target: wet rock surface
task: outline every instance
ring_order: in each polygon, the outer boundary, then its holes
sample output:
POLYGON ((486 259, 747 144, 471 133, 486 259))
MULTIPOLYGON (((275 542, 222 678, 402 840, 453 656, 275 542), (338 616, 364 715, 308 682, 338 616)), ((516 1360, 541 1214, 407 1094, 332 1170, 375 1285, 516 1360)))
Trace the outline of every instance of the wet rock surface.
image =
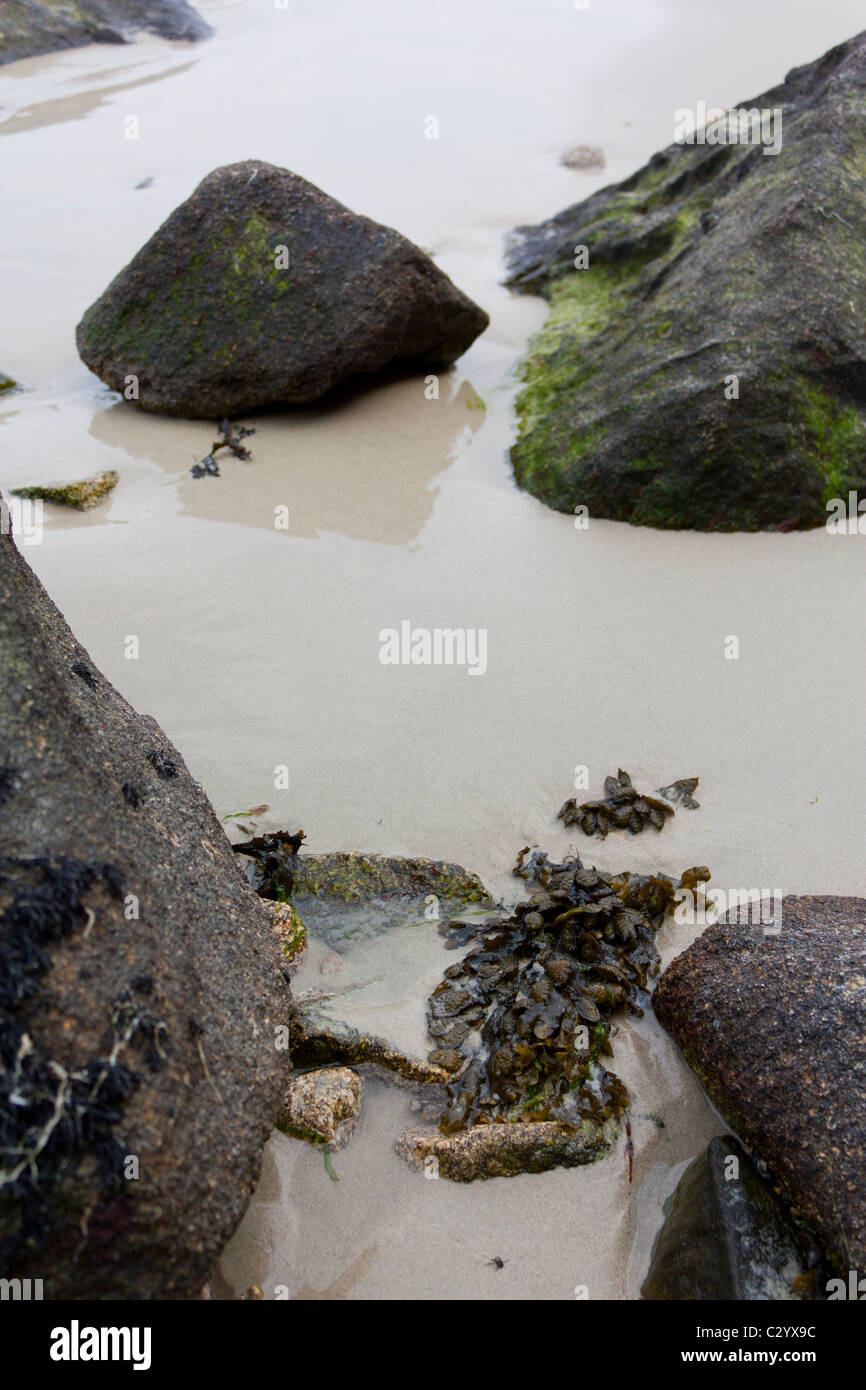
POLYGON ((153 718, 136 714, 98 671, 7 535, 0 535, 0 1259, 3 1277, 43 1277, 46 1299, 194 1298, 248 1203, 288 1075, 288 1052, 274 1046, 275 1029, 287 1022, 291 1000, 278 941, 265 907, 249 890, 208 801, 153 718))
POLYGON ((316 400, 345 379, 401 365, 411 369, 451 364, 488 325, 488 315, 452 284, 427 255, 395 231, 356 214, 296 174, 263 162, 248 161, 214 170, 160 228, 83 317, 76 334, 79 352, 86 364, 112 388, 123 392, 129 377, 136 377, 140 407, 174 416, 225 417, 273 404, 299 404, 316 400))
POLYGON ((866 297, 861 230, 866 208, 861 170, 866 148, 866 33, 789 74, 784 83, 735 109, 783 113, 766 138, 781 141, 778 153, 766 153, 749 128, 736 114, 711 127, 703 143, 672 144, 624 182, 606 188, 534 228, 519 228, 510 240, 508 284, 549 298, 551 314, 524 362, 519 435, 511 456, 518 483, 561 512, 584 506, 595 516, 654 526, 721 531, 816 527, 825 523, 829 498, 866 494, 866 403, 866 297))
POLYGON ((355 1071, 345 1067, 336 1067, 295 1075, 290 1081, 278 1119, 278 1127, 284 1132, 312 1143, 326 1144, 335 1152, 347 1144, 359 1119, 363 1095, 363 1080, 355 1071))
POLYGON ((395 1142, 395 1150, 414 1170, 423 1170, 432 1158, 438 1176, 460 1182, 544 1172, 555 1167, 574 1167, 595 1161, 609 1150, 618 1128, 612 1123, 601 1126, 586 1121, 576 1127, 543 1122, 495 1125, 481 1124, 451 1135, 423 1130, 407 1130, 395 1142))
POLYGON ((138 34, 145 31, 170 40, 194 41, 206 38, 212 33, 210 26, 185 0, 73 0, 62 4, 50 0, 0 0, 0 65, 23 58, 93 43, 123 44, 130 41, 138 34))
POLYGON ((296 970, 306 949, 307 939, 306 928, 292 904, 265 900, 264 904, 271 917, 272 927, 279 943, 280 950, 290 974, 296 970))
POLYGON ((478 876, 454 864, 421 858, 400 858, 343 852, 322 855, 304 854, 298 858, 294 873, 292 897, 309 931, 335 948, 354 940, 366 940, 397 925, 435 923, 443 916, 472 913, 484 916, 496 906, 478 876))
POLYGON ((810 1226, 839 1272, 866 1268, 866 1136, 862 1119, 866 1110, 866 899, 823 896, 784 898, 779 934, 766 936, 760 927, 721 922, 710 928, 664 972, 654 995, 655 1013, 676 1041, 715 1106, 754 1155, 763 1161, 796 1216, 810 1226))
POLYGON ((713 1139, 705 1152, 688 1167, 668 1203, 665 1222, 657 1237, 648 1274, 642 1288, 642 1298, 650 1300, 781 1300, 812 1296, 816 1288, 817 1255, 807 1235, 794 1226, 784 1205, 775 1196, 739 1143, 731 1136, 713 1139))
POLYGON ((293 1009, 290 1031, 292 1058, 296 1066, 320 1066, 328 1064, 372 1065, 406 1081, 440 1085, 448 1080, 448 1074, 443 1068, 409 1055, 389 1041, 358 1029, 340 1018, 328 1005, 327 995, 316 998, 299 997, 293 1009))

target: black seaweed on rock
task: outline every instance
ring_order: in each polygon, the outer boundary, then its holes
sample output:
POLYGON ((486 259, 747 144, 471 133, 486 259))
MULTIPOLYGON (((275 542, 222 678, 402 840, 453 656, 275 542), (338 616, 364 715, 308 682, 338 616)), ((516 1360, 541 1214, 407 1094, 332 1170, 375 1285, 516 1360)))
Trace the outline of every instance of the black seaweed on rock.
POLYGON ((52 1190, 89 1155, 96 1162, 103 1190, 121 1195, 124 1150, 113 1132, 122 1117, 124 1103, 138 1084, 139 1076, 121 1056, 135 1038, 143 1047, 143 1061, 153 1070, 162 1064, 166 1046, 165 1023, 137 1007, 127 990, 114 1001, 101 1050, 73 1071, 41 1053, 33 1043, 20 1010, 38 992, 40 979, 50 965, 50 945, 77 930, 87 930, 93 915, 84 898, 102 883, 113 897, 123 898, 123 880, 115 866, 61 857, 0 858, 0 899, 6 903, 0 922, 0 1189, 16 1203, 17 1220, 0 1232, 0 1268, 13 1269, 33 1239, 38 1241, 52 1221, 52 1190))
POLYGON ((642 1015, 648 982, 660 968, 654 937, 677 891, 710 879, 705 867, 689 868, 678 883, 665 875, 604 874, 575 860, 552 864, 545 853, 523 849, 513 872, 533 885, 532 896, 495 924, 452 922, 440 928, 455 947, 476 940, 461 962, 449 968, 428 1001, 428 1031, 438 1044, 430 1059, 457 1067, 439 1127, 447 1134, 485 1123, 553 1120, 577 1128, 586 1120, 600 1125, 623 1112, 629 1100, 624 1084, 600 1063, 600 1055, 611 1055, 610 1015, 620 1007, 642 1015))

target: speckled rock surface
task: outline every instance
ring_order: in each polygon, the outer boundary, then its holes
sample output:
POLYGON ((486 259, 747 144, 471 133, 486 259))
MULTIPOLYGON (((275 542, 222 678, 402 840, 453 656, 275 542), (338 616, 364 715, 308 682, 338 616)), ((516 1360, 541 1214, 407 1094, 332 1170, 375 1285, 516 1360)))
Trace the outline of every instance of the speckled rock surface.
POLYGON ((866 1269, 866 899, 825 896, 784 898, 780 934, 765 936, 759 927, 721 924, 711 927, 667 968, 657 987, 653 1001, 658 1018, 676 1040, 713 1103, 753 1154, 765 1161, 788 1201, 818 1236, 832 1262, 841 1270, 866 1269))
POLYGON ((363 1095, 363 1081, 357 1072, 345 1067, 334 1067, 296 1075, 291 1078, 278 1119, 278 1127, 285 1132, 310 1142, 328 1144, 335 1152, 346 1145, 359 1119, 363 1095))
POLYGON ((422 251, 397 232, 354 213, 297 174, 252 159, 214 170, 169 218, 85 314, 77 330, 78 351, 85 363, 113 389, 124 392, 129 378, 135 376, 141 408, 176 416, 219 418, 273 404, 299 404, 314 401, 346 378, 379 372, 389 365, 444 366, 458 358, 487 326, 489 317, 451 282, 422 251))
POLYGON ((197 1296, 218 1253, 241 1218, 258 1176, 262 1152, 288 1081, 289 1052, 275 1045, 277 1029, 288 1022, 291 997, 277 937, 263 903, 250 891, 206 796, 154 719, 137 714, 100 673, 7 535, 0 534, 0 1171, 0 1276, 43 1278, 45 1299, 185 1298, 197 1296))

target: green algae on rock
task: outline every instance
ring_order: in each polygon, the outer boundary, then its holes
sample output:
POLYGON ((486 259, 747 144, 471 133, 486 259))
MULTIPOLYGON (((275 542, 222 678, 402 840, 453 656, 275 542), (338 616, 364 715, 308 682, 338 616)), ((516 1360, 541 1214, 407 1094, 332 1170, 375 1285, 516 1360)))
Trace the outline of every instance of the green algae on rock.
POLYGON ((461 355, 487 326, 489 316, 462 293, 428 256, 395 231, 356 214, 296 174, 253 159, 213 171, 172 215, 87 311, 77 329, 78 350, 85 363, 112 388, 123 393, 133 379, 140 408, 175 416, 228 417, 273 404, 301 404, 316 400, 343 380, 400 365, 415 369, 448 365, 461 355))
POLYGON ((460 963, 450 967, 428 1002, 428 1030, 441 1047, 459 1050, 462 1064, 447 1088, 448 1102, 439 1122, 443 1133, 452 1134, 478 1124, 511 1125, 548 1121, 578 1130, 587 1122, 600 1128, 623 1113, 628 1099, 624 1084, 600 1063, 600 1056, 610 1053, 610 1014, 622 1007, 641 1015, 649 981, 659 968, 654 936, 678 890, 709 878, 707 868, 690 868, 678 883, 664 875, 605 875, 575 859, 563 864, 551 863, 546 854, 525 848, 518 858, 514 873, 533 885, 530 900, 518 904, 510 916, 483 926, 454 922, 442 928, 457 946, 476 941, 460 963))
POLYGON ((279 940, 281 952, 287 963, 290 975, 296 970, 306 949, 307 941, 306 928, 292 903, 265 900, 265 906, 271 913, 273 928, 279 940))
POLYGON ((168 40, 193 42, 207 37, 213 32, 210 27, 185 0, 62 0, 0 0, 0 65, 35 55, 96 43, 122 44, 131 40, 137 32, 148 31, 168 40))
POLYGON ((116 470, 106 470, 86 479, 67 484, 49 485, 34 485, 10 489, 12 494, 27 499, 39 499, 59 505, 69 506, 79 510, 89 510, 98 505, 100 501, 112 491, 119 481, 116 470))
MULTIPOLYGON (((586 835, 598 834, 603 838, 613 829, 628 829, 631 834, 638 834, 650 823, 658 830, 662 829, 666 818, 675 814, 672 806, 650 796, 642 795, 634 788, 629 774, 620 768, 616 777, 608 776, 604 781, 605 798, 577 804, 575 797, 567 800, 557 814, 566 826, 578 825, 586 835)), ((681 797, 685 779, 666 789, 681 797)), ((692 791, 698 785, 698 778, 686 779, 692 791)))
POLYGON ((549 298, 550 314, 523 363, 523 389, 517 404, 519 435, 511 453, 517 482, 561 512, 585 505, 591 515, 651 526, 721 531, 807 528, 825 524, 827 501, 854 491, 866 497, 866 284, 860 228, 866 212, 866 34, 862 34, 787 76, 786 82, 745 105, 783 113, 782 147, 770 156, 756 143, 727 143, 729 126, 716 143, 672 144, 626 181, 600 191, 540 225, 511 234, 508 284, 549 298))
POLYGON ((454 917, 460 914, 488 914, 496 906, 479 878, 459 865, 421 858, 401 858, 345 852, 319 855, 304 854, 297 860, 293 896, 311 933, 335 947, 347 941, 369 938, 396 926, 438 922, 441 910, 454 917))

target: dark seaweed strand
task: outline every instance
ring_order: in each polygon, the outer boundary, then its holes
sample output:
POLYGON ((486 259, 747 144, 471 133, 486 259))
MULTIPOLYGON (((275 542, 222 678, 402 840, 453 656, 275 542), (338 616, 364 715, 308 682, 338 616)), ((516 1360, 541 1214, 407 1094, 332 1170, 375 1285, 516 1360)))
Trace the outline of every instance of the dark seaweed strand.
POLYGON ((101 1053, 73 1072, 43 1055, 19 1022, 19 1005, 36 994, 49 963, 48 946, 83 926, 89 916, 83 897, 101 881, 115 898, 123 898, 123 878, 113 865, 59 857, 0 858, 0 896, 10 899, 0 922, 0 1193, 5 1211, 0 1249, 0 1270, 12 1269, 31 1246, 44 1247, 52 1227, 52 1192, 67 1174, 74 1173, 86 1153, 96 1158, 101 1186, 109 1193, 122 1189, 121 1169, 124 1153, 114 1134, 126 1101, 141 1079, 119 1056, 136 1035, 142 1038, 145 1062, 152 1068, 162 1064, 165 1048, 165 1025, 136 1007, 127 991, 113 1003, 101 1053))

